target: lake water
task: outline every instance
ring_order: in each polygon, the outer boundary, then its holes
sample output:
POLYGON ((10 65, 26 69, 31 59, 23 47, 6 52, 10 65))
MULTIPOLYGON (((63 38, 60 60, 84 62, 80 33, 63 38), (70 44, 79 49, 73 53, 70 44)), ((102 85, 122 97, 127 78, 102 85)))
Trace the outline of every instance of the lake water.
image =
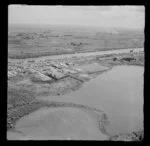
MULTIPOLYGON (((85 83, 81 89, 71 93, 67 95, 59 96, 55 96, 41 97, 40 99, 51 101, 57 101, 68 102, 86 105, 104 111, 107 115, 110 124, 106 127, 106 131, 111 135, 123 133, 128 133, 132 131, 137 131, 143 129, 143 80, 144 68, 136 66, 117 66, 112 69, 108 71, 85 83)), ((49 135, 53 139, 59 139, 63 138, 62 131, 66 136, 67 134, 69 139, 99 139, 100 137, 105 139, 105 135, 101 134, 101 132, 95 127, 93 118, 90 118, 89 115, 78 110, 73 109, 69 110, 67 108, 57 111, 49 110, 47 109, 44 111, 41 109, 29 115, 22 118, 17 122, 16 127, 25 133, 30 135, 30 139, 35 138, 40 139, 48 139, 49 135), (47 112, 51 113, 48 118, 44 113, 48 113, 47 112), (64 130, 68 128, 68 131, 64 130), (43 135, 42 133, 46 133, 43 135), (67 127, 70 126, 70 128, 67 127)), ((17 138, 21 135, 15 136, 17 134, 10 133, 8 136, 11 138, 17 138)))
POLYGON ((67 95, 60 96, 56 96, 42 97, 41 99, 52 101, 56 101, 71 102, 78 103, 93 107, 104 111, 107 115, 110 122, 110 124, 107 128, 107 132, 111 134, 126 133, 126 132, 137 131, 143 129, 143 79, 144 69, 143 67, 133 66, 118 66, 116 67, 115 67, 111 70, 106 72, 87 82, 84 85, 81 89, 71 93, 67 95))
POLYGON ((91 111, 68 107, 58 108, 50 108, 46 107, 48 108, 42 108, 20 119, 17 123, 15 127, 18 132, 9 132, 7 133, 8 139, 19 139, 30 140, 28 139, 35 140, 62 140, 60 139, 67 140, 104 140, 108 139, 108 136, 102 133, 99 128, 99 119, 101 119, 101 115, 103 115, 103 112, 97 114, 91 111))

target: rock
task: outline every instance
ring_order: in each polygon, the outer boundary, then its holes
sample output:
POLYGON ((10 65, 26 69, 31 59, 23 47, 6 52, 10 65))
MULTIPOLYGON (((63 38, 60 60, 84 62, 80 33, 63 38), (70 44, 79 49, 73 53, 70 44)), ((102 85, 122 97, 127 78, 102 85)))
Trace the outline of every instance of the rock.
POLYGON ((144 135, 142 131, 138 132, 135 132, 122 134, 116 135, 111 137, 110 140, 115 141, 141 141, 144 137, 144 135))

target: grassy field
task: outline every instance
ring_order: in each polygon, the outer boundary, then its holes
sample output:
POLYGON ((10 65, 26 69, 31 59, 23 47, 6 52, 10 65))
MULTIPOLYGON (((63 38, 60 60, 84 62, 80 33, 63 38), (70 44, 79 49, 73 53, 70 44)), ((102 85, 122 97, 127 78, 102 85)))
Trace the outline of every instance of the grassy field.
POLYGON ((11 58, 29 58, 43 56, 55 55, 84 52, 98 51, 116 49, 139 48, 143 48, 144 44, 144 35, 143 31, 134 30, 116 29, 102 29, 80 28, 75 28, 52 26, 31 26, 11 26, 9 27, 8 38, 8 56, 11 58))

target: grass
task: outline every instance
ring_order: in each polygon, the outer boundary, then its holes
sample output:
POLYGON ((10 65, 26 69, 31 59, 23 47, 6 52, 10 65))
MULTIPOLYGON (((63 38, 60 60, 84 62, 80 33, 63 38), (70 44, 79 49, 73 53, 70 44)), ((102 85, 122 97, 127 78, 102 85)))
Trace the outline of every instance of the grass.
POLYGON ((34 93, 28 90, 21 88, 23 89, 18 88, 8 87, 8 95, 7 100, 8 98, 8 104, 14 108, 18 106, 21 106, 26 104, 35 99, 35 97, 34 93))
MULTIPOLYGON (((36 97, 38 94, 39 93, 35 91, 37 90, 31 90, 33 89, 26 87, 28 86, 18 86, 11 83, 8 84, 7 99, 7 105, 8 103, 7 110, 7 128, 8 130, 14 128, 16 121, 20 118, 42 107, 47 105, 47 102, 42 101, 38 101, 36 98, 36 97)), ((50 87, 53 88, 51 92, 57 93, 60 92, 64 93, 65 88, 61 89, 63 90, 61 92, 60 89, 59 84, 58 87, 50 87)), ((44 94, 42 93, 45 91, 40 91, 39 89, 40 93, 44 94)), ((47 94, 50 94, 50 91, 47 91, 47 94)), ((54 108, 56 104, 53 104, 54 108)), ((57 85, 58 84, 54 85, 57 86, 57 85)))
POLYGON ((33 92, 29 90, 23 88, 19 88, 14 86, 14 87, 8 85, 7 98, 7 105, 8 103, 7 110, 7 127, 8 129, 14 126, 14 122, 21 116, 18 112, 23 114, 22 110, 20 109, 26 105, 28 105, 33 101, 35 100, 35 96, 33 92), (17 113, 17 115, 14 114, 17 113))
POLYGON ((57 55, 68 54, 72 54, 75 52, 68 52, 62 51, 60 52, 42 52, 34 53, 36 52, 32 53, 34 52, 30 53, 22 53, 24 54, 20 53, 22 54, 16 53, 8 53, 8 57, 11 59, 22 59, 31 58, 35 58, 43 56, 50 56, 57 55))
POLYGON ((8 110, 7 117, 7 130, 14 128, 16 121, 22 117, 29 114, 34 111, 35 111, 41 107, 45 105, 44 104, 43 102, 39 102, 35 100, 36 101, 26 103, 26 104, 15 108, 10 110, 8 110))

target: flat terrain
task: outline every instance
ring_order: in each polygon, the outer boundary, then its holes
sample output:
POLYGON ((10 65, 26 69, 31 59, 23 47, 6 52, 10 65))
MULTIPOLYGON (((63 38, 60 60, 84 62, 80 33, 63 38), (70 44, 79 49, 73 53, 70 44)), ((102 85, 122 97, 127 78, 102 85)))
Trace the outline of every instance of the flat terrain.
POLYGON ((79 28, 75 27, 73 28, 67 27, 53 26, 11 26, 9 27, 8 36, 8 56, 11 58, 30 58, 34 57, 54 55, 65 54, 70 54, 82 52, 90 52, 110 50, 118 49, 135 48, 143 48, 144 44, 144 35, 143 31, 139 30, 114 29, 98 28, 79 28))
MULTIPOLYGON (((80 89, 83 85, 86 82, 100 74, 110 70, 115 66, 122 65, 131 65, 144 66, 144 52, 142 51, 138 52, 134 51, 134 48, 143 48, 144 38, 143 32, 127 30, 98 30, 78 29, 51 27, 44 28, 42 27, 15 27, 9 29, 8 40, 8 96, 7 119, 7 128, 8 132, 16 130, 16 123, 22 118, 34 112, 43 107, 75 107, 78 109, 89 109, 93 111, 97 111, 100 110, 84 105, 80 105, 73 103, 69 103, 52 101, 48 102, 40 99, 43 99, 39 97, 59 96, 66 95, 80 89), (105 50, 124 49, 133 48, 133 51, 116 54, 97 54, 85 56, 77 56, 66 58, 52 59, 50 55, 54 55, 92 52, 105 50), (47 56, 44 58, 41 56, 47 56), (24 58, 30 58, 29 60, 24 58)), ((129 134, 114 135, 108 139, 112 140, 141 140, 143 137, 143 132, 139 132, 138 134, 133 133, 129 137, 129 134)), ((107 115, 104 113, 102 118, 105 124, 109 123, 107 119, 107 115)), ((108 134, 103 126, 99 130, 104 134, 108 136, 108 134)))

